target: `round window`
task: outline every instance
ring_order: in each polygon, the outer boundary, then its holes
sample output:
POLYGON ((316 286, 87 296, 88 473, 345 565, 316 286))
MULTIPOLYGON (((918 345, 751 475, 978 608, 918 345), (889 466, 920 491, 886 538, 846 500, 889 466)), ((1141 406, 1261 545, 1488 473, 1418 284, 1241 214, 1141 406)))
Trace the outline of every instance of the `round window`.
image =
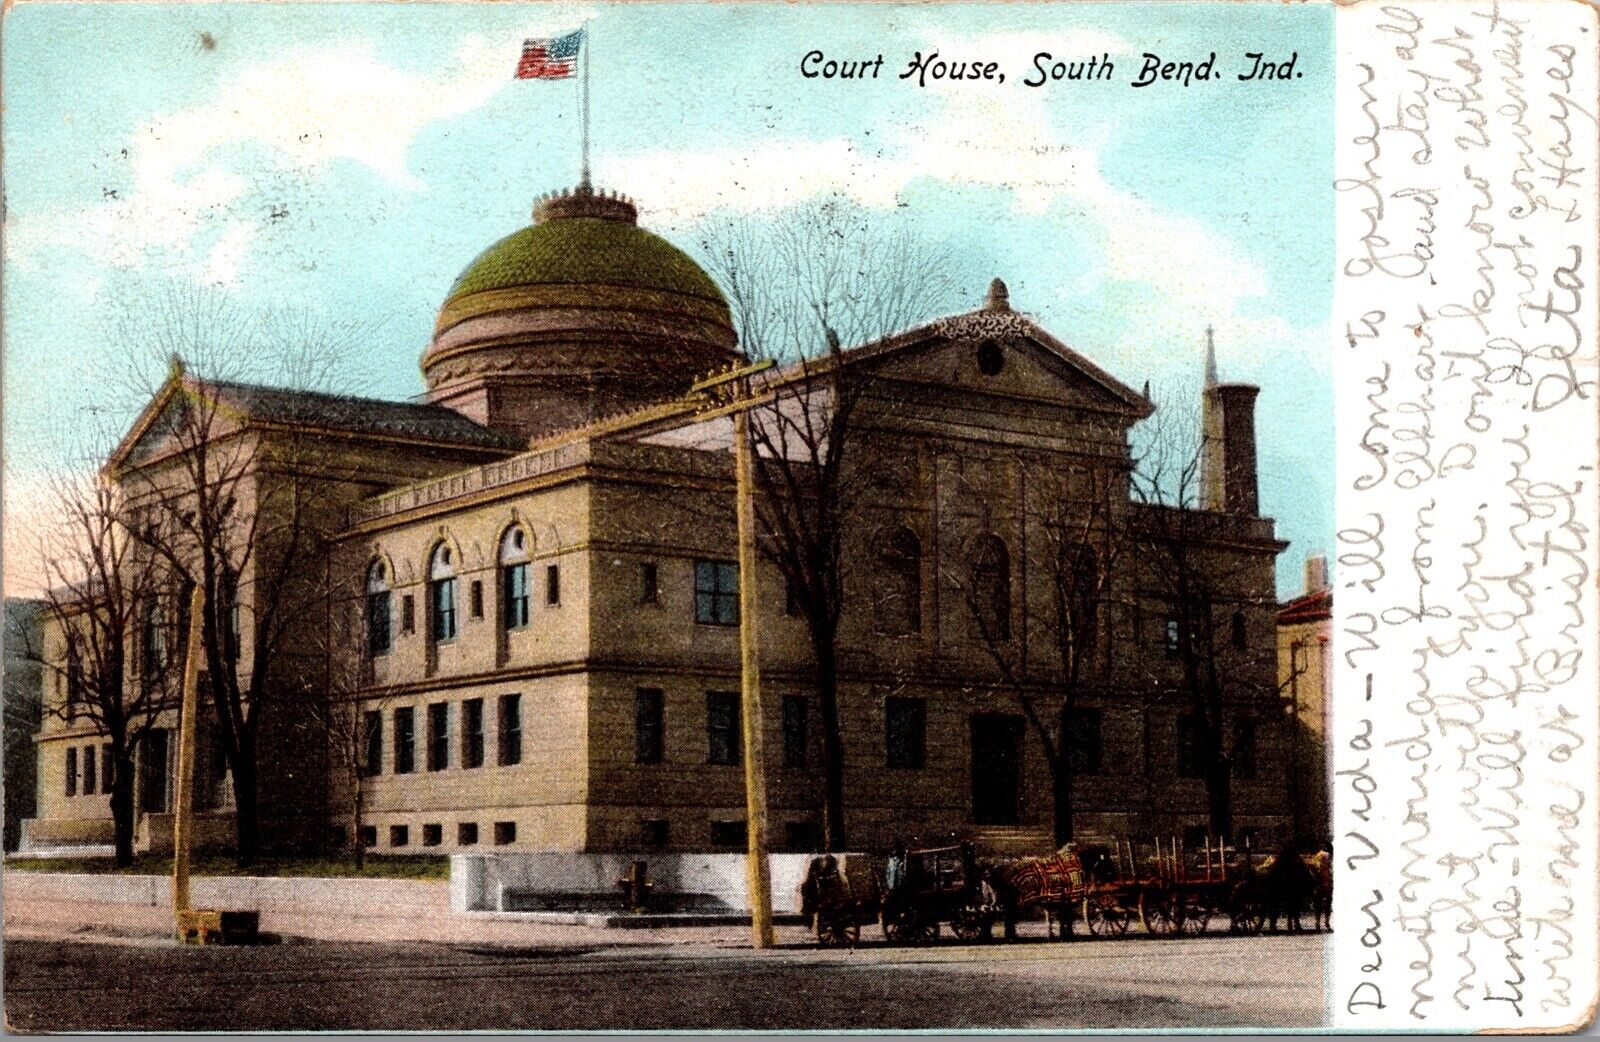
POLYGON ((984 341, 977 349, 976 361, 980 372, 989 376, 993 376, 1001 372, 1005 363, 1004 355, 999 345, 993 341, 984 341))

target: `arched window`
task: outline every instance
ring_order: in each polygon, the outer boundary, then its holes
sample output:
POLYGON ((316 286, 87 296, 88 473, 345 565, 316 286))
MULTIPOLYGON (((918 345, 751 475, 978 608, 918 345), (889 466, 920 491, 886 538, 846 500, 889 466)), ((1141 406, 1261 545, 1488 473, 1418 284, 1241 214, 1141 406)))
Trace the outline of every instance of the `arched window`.
POLYGON ((909 528, 901 527, 889 531, 880 537, 877 549, 877 574, 875 578, 875 625, 877 632, 889 635, 903 635, 920 632, 921 582, 920 540, 909 528))
POLYGON ((529 579, 527 535, 521 527, 514 525, 506 530, 500 543, 499 562, 501 567, 502 609, 502 622, 507 630, 521 629, 529 623, 531 601, 529 579))
POLYGON ((366 580, 366 643, 369 656, 377 656, 387 653, 391 646, 391 596, 387 566, 382 559, 375 559, 368 568, 366 580))
POLYGON ((1011 580, 1009 555, 1006 545, 997 535, 985 534, 978 538, 973 547, 970 570, 971 592, 982 635, 991 639, 1003 641, 1011 639, 1011 580))
POLYGON ((1100 579, 1096 552, 1092 547, 1081 543, 1067 545, 1062 565, 1066 585, 1063 592, 1066 598, 1067 622, 1075 645, 1081 649, 1095 646, 1097 635, 1099 588, 1100 579))
POLYGON ((430 631, 433 641, 442 642, 454 640, 457 634, 455 561, 450 546, 441 542, 435 549, 430 560, 429 575, 429 597, 430 631))

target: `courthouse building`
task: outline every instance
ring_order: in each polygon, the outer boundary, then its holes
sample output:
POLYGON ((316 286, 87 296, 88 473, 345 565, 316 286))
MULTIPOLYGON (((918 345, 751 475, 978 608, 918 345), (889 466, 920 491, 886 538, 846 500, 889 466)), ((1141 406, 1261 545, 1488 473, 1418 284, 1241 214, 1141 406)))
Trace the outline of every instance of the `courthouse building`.
MULTIPOLYGON (((683 251, 640 227, 629 199, 583 188, 542 198, 530 225, 489 246, 449 290, 422 361, 425 402, 381 402, 208 382, 175 371, 173 385, 226 399, 238 428, 268 442, 291 431, 319 446, 295 464, 320 491, 330 556, 304 564, 334 576, 323 613, 301 620, 299 668, 359 714, 362 805, 354 821, 350 765, 285 721, 264 733, 260 787, 268 843, 362 839, 381 852, 410 853, 485 847, 571 851, 743 849, 745 808, 739 713, 740 658, 731 420, 697 415, 692 385, 743 360, 724 293, 683 251)), ((1119 518, 1159 521, 1169 508, 1137 504, 1129 494, 1130 432, 1155 406, 1011 306, 998 279, 978 308, 846 350, 829 364, 871 379, 854 424, 862 435, 852 466, 865 484, 846 529, 840 679, 846 825, 853 849, 966 833, 998 848, 1049 848, 1052 789, 1044 755, 973 620, 975 598, 1046 718, 1053 720, 1055 660, 1041 629, 1051 604, 1042 569, 1041 472, 1108 493, 1119 518)), ((1073 731, 1074 811, 1079 836, 1203 833, 1207 804, 1167 594, 1134 562, 1101 604, 1073 731)), ((1203 553, 1227 579, 1210 597, 1232 760, 1233 824, 1267 842, 1290 829, 1287 746, 1278 697, 1274 560, 1284 546, 1257 509, 1252 387, 1208 385, 1203 553)), ((763 561, 757 573, 771 834, 776 849, 810 849, 820 831, 822 736, 806 629, 776 568, 763 561)), ((48 720, 39 737, 40 805, 30 842, 109 842, 108 803, 95 784, 98 739, 78 722, 48 720)), ((170 834, 172 746, 163 732, 140 753, 141 844, 158 848, 170 834)), ((116 479, 170 462, 157 396, 107 468, 116 479)), ((201 741, 201 837, 227 841, 227 779, 201 741)), ((760 378, 779 393, 817 376, 791 368, 760 378)))

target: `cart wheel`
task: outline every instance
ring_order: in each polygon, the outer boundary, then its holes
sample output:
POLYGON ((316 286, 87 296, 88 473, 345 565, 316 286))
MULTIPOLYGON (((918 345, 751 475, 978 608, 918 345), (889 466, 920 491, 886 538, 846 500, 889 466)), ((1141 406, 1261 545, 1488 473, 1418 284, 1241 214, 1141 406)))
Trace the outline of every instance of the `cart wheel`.
POLYGON ((992 931, 993 919, 980 909, 959 909, 951 921, 951 928, 956 937, 965 942, 971 942, 989 937, 992 931))
POLYGON ((1180 933, 1186 936, 1200 936, 1206 932, 1212 915, 1211 906, 1198 901, 1193 901, 1182 906, 1176 916, 1180 933))
POLYGON ((1089 895, 1084 898, 1082 905, 1083 917, 1089 932, 1093 935, 1107 937, 1126 935, 1131 922, 1131 912, 1119 904, 1113 895, 1089 895))
POLYGON ((935 920, 925 920, 913 910, 906 910, 892 915, 886 914, 881 923, 886 937, 891 943, 904 945, 931 942, 937 940, 939 923, 935 920))
POLYGON ((1149 934, 1159 936, 1169 936, 1177 932, 1178 928, 1175 905, 1170 894, 1166 890, 1146 889, 1141 893, 1139 903, 1139 915, 1144 928, 1149 934))
POLYGON ((1265 927, 1265 917, 1258 905, 1251 901, 1245 900, 1237 903, 1230 914, 1231 925, 1230 930, 1233 934, 1246 935, 1260 935, 1265 927))

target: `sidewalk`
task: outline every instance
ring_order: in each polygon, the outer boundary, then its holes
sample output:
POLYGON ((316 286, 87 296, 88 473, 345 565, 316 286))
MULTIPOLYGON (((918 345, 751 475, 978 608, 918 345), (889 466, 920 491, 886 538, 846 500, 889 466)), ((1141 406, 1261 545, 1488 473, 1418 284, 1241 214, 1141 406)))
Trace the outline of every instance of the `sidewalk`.
MULTIPOLYGON (((383 880, 342 880, 337 894, 317 893, 316 880, 309 880, 304 901, 248 892, 252 880, 215 877, 194 880, 195 904, 261 910, 261 931, 282 937, 347 942, 396 942, 473 943, 551 947, 703 945, 748 946, 749 926, 741 924, 633 926, 627 929, 607 929, 604 915, 563 923, 539 913, 450 913, 447 882, 409 883, 400 889, 383 880), (374 900, 366 903, 351 900, 351 890, 370 892, 374 900)), ((147 888, 155 901, 93 900, 85 891, 94 881, 48 873, 11 871, 4 874, 4 933, 7 938, 149 942, 172 936, 172 914, 164 891, 152 877, 147 888)), ((780 941, 800 941, 811 937, 805 926, 785 924, 778 927, 780 941)))

